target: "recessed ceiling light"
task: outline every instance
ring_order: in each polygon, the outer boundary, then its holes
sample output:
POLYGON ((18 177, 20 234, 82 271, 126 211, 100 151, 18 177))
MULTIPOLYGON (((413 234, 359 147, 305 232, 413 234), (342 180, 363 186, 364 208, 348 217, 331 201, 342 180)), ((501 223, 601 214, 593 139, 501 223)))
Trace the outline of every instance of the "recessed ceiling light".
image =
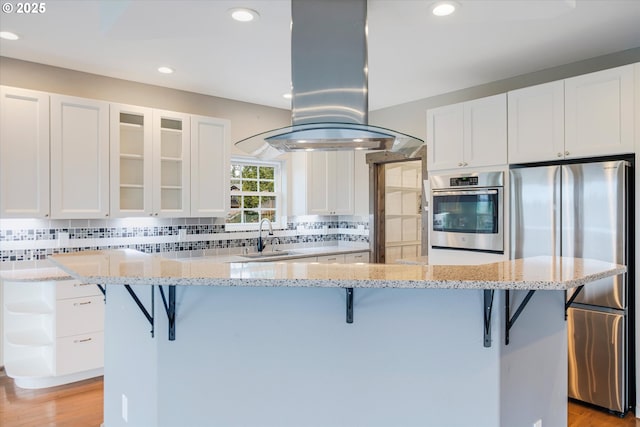
POLYGON ((0 38, 6 40, 18 40, 19 38, 20 37, 16 34, 11 32, 5 31, 1 31, 0 34, 0 38))
POLYGON ((231 17, 235 20, 241 22, 250 22, 258 19, 259 15, 257 11, 247 8, 234 8, 229 10, 231 17))
POLYGON ((175 71, 172 68, 164 66, 162 66, 158 68, 158 72, 162 73, 163 74, 171 74, 175 71))
POLYGON ((458 6, 458 4, 454 2, 450 1, 443 1, 435 4, 432 9, 432 13, 436 16, 441 17, 450 15, 454 13, 458 6))

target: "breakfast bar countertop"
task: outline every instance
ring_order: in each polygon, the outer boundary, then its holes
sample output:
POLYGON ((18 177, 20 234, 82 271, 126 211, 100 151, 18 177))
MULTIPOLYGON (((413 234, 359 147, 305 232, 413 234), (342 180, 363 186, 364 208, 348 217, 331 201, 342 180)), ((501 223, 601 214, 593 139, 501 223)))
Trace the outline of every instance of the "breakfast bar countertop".
POLYGON ((627 272, 625 266, 589 259, 543 256, 478 265, 414 265, 357 263, 353 264, 292 263, 272 262, 246 263, 227 263, 165 259, 157 255, 151 255, 128 249, 121 249, 54 255, 49 258, 55 265, 73 277, 85 283, 94 283, 104 285, 162 285, 195 286, 277 287, 396 288, 550 290, 565 290, 580 286, 598 279, 627 272))

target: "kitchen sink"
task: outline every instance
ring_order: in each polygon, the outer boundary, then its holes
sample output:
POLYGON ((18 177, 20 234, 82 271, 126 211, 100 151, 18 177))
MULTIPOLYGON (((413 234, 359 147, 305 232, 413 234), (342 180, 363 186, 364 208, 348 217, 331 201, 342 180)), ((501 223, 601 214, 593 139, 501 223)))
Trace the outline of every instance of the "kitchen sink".
POLYGON ((241 255, 242 258, 257 259, 277 257, 282 256, 292 255, 295 253, 288 251, 268 251, 266 252, 256 253, 241 255))

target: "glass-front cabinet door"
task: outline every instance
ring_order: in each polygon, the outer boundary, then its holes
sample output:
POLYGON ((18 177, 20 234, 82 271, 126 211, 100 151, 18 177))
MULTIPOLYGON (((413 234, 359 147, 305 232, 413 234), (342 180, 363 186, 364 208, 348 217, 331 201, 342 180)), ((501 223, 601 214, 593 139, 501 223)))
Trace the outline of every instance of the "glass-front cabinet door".
POLYGON ((113 217, 144 216, 153 216, 151 187, 152 183, 152 110, 147 108, 111 104, 111 139, 110 143, 111 153, 111 185, 110 206, 113 217))
POLYGON ((179 113, 154 110, 154 166, 153 170, 154 186, 153 194, 154 216, 189 216, 190 208, 189 200, 190 180, 190 120, 188 115, 179 113))
POLYGON ((188 115, 133 106, 111 104, 111 186, 110 204, 112 217, 132 217, 189 216, 189 202, 190 122, 188 115))

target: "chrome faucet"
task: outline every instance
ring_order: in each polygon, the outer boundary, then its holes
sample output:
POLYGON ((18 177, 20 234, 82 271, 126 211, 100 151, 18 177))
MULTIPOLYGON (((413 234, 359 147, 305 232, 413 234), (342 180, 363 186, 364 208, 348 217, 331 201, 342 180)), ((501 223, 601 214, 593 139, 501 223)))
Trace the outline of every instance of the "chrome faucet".
POLYGON ((273 235, 273 233, 272 224, 269 219, 265 218, 264 218, 260 221, 259 228, 259 232, 257 244, 257 250, 260 254, 263 251, 266 246, 266 242, 263 242, 262 235, 262 226, 265 221, 267 222, 269 230, 268 235, 273 235))

